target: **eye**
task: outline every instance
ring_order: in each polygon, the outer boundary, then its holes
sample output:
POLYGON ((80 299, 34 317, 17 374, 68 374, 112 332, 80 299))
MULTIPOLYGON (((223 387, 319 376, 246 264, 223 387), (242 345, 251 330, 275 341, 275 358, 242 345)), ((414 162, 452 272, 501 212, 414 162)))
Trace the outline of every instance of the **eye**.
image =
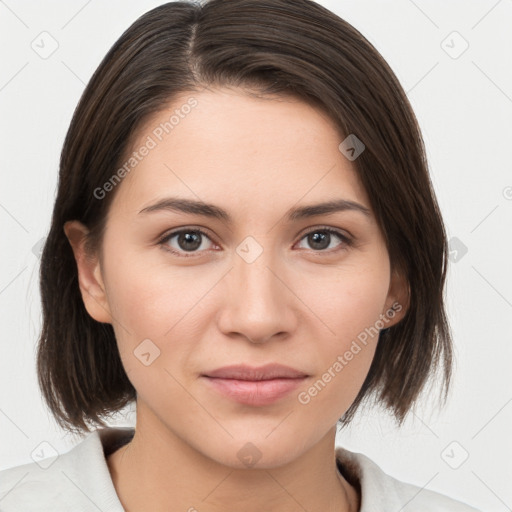
POLYGON ((305 234, 301 240, 305 239, 316 252, 322 252, 332 247, 330 242, 333 242, 333 235, 343 243, 338 244, 338 248, 333 251, 327 251, 330 252, 336 252, 340 250, 345 250, 352 245, 352 239, 340 231, 326 227, 317 227, 305 234))
POLYGON ((194 255, 193 253, 202 252, 198 249, 207 250, 204 246, 204 239, 211 240, 206 232, 198 228, 192 229, 188 228, 172 232, 164 236, 159 242, 165 249, 180 257, 190 257, 194 255), (188 252, 193 254, 188 255, 186 253, 188 252), (174 243, 170 243, 175 239, 176 239, 174 243))
MULTIPOLYGON (((208 249, 206 240, 210 241, 215 246, 208 234, 203 230, 199 228, 186 228, 169 233, 165 235, 160 239, 159 244, 166 250, 180 257, 192 257, 199 253, 208 249)), ((314 252, 335 252, 348 249, 352 244, 352 239, 340 231, 327 227, 317 227, 306 233, 301 239, 301 241, 305 239, 310 245, 314 252), (342 242, 338 244, 338 248, 331 251, 326 251, 326 249, 332 249, 333 235, 342 242)))

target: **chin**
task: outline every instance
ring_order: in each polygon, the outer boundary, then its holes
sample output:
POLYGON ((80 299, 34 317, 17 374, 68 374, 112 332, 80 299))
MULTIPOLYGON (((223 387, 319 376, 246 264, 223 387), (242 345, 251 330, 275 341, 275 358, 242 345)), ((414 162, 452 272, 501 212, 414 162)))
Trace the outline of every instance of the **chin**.
POLYGON ((275 431, 269 436, 270 429, 266 429, 264 433, 252 430, 239 437, 235 436, 223 444, 219 441, 212 443, 215 447, 213 452, 211 443, 203 453, 220 464, 235 469, 269 469, 279 467, 290 463, 300 455, 301 450, 308 450, 303 444, 287 434, 285 438, 277 436, 275 431))

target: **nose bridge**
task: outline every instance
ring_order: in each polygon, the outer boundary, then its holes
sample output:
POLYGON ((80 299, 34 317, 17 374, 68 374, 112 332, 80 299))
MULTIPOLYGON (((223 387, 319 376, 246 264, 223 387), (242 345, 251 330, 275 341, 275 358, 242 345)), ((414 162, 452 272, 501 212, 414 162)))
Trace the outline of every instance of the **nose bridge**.
POLYGON ((281 297, 283 285, 276 276, 276 261, 275 252, 270 245, 270 241, 264 242, 259 242, 253 236, 248 236, 239 245, 236 250, 238 256, 235 260, 234 276, 237 280, 236 292, 243 294, 239 297, 251 302, 252 306, 258 306, 268 310, 272 307, 274 302, 282 303, 285 297, 281 297))
POLYGON ((253 341, 262 341, 280 332, 291 330, 291 312, 290 305, 291 293, 282 281, 286 281, 285 276, 281 275, 283 267, 278 263, 274 252, 271 247, 265 246, 252 237, 247 237, 236 249, 233 268, 229 275, 229 297, 226 303, 227 309, 224 314, 223 330, 241 333, 253 341))

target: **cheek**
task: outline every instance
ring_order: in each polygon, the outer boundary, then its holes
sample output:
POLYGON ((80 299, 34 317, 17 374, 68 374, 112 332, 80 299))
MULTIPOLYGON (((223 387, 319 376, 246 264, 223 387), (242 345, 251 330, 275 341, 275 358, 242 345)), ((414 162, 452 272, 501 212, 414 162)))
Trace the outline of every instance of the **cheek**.
POLYGON ((382 326, 381 318, 387 295, 389 283, 387 268, 381 261, 360 270, 347 271, 339 274, 336 279, 326 280, 322 288, 310 289, 307 299, 315 313, 321 321, 317 330, 318 334, 315 338, 318 342, 315 350, 319 357, 318 373, 308 387, 301 389, 297 399, 303 406, 315 408, 319 415, 329 416, 328 421, 336 421, 348 408, 354 400, 366 377, 374 356, 379 333, 382 326))
MULTIPOLYGON (((106 274, 105 284, 108 292, 109 304, 114 321, 114 329, 123 366, 128 377, 136 389, 138 394, 143 397, 158 390, 157 396, 167 395, 171 398, 175 392, 177 404, 183 398, 173 386, 173 381, 166 369, 174 371, 170 361, 182 368, 188 350, 191 348, 190 343, 166 343, 165 339, 178 339, 183 332, 183 326, 191 327, 191 310, 202 294, 198 288, 190 286, 190 277, 166 267, 152 265, 150 261, 138 257, 136 253, 125 251, 122 259, 111 258, 109 266, 105 266, 106 274)), ((192 327, 187 333, 187 340, 199 339, 192 327)))
POLYGON ((149 258, 133 253, 132 255, 126 254, 122 260, 112 261, 107 270, 108 279, 105 283, 108 291, 109 303, 113 315, 118 324, 124 325, 134 339, 143 338, 160 338, 173 329, 177 323, 183 321, 188 322, 194 308, 215 282, 215 276, 202 276, 201 271, 193 268, 174 268, 169 265, 155 264, 149 258))
POLYGON ((161 388, 166 383, 172 384, 166 369, 174 373, 176 368, 182 369, 188 367, 190 356, 204 337, 204 328, 211 319, 207 315, 211 313, 216 295, 212 291, 224 273, 192 266, 177 268, 168 264, 156 263, 146 256, 142 256, 125 248, 122 259, 111 258, 105 268, 105 284, 108 292, 109 304, 114 320, 114 330, 124 368, 133 385, 142 393, 151 387, 151 382, 161 388))
POLYGON ((302 286, 297 293, 319 320, 319 324, 323 325, 325 334, 322 338, 329 342, 328 346, 342 347, 348 342, 359 335, 362 331, 375 325, 384 311, 385 303, 387 298, 390 280, 389 271, 386 260, 378 258, 368 259, 357 265, 348 265, 314 276, 301 278, 302 286))

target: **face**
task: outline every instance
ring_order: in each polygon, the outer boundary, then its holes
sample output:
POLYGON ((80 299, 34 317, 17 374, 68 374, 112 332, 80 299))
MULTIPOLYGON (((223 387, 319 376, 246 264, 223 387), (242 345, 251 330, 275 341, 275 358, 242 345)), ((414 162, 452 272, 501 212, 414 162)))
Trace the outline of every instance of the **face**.
POLYGON ((99 321, 112 323, 125 369, 138 394, 137 408, 154 418, 165 429, 207 457, 235 468, 243 465, 240 455, 252 442, 259 454, 261 467, 270 467, 291 461, 323 439, 354 400, 368 372, 375 350, 379 329, 395 324, 402 316, 400 303, 404 285, 390 270, 389 253, 353 164, 337 148, 344 138, 326 114, 293 97, 256 99, 239 90, 220 89, 182 95, 167 109, 153 116, 140 130, 132 149, 141 157, 117 186, 108 217, 100 257, 80 258, 82 226, 74 222, 65 227, 79 262, 81 291, 89 314, 99 321), (275 378, 263 383, 206 377, 218 368, 233 365, 262 366, 273 362, 296 369, 306 377, 294 379, 275 378), (209 209, 189 206, 182 211, 174 200, 208 203, 209 209), (305 207, 337 201, 339 208, 313 210, 305 207), (177 108, 179 120, 171 128, 166 123, 177 108))

